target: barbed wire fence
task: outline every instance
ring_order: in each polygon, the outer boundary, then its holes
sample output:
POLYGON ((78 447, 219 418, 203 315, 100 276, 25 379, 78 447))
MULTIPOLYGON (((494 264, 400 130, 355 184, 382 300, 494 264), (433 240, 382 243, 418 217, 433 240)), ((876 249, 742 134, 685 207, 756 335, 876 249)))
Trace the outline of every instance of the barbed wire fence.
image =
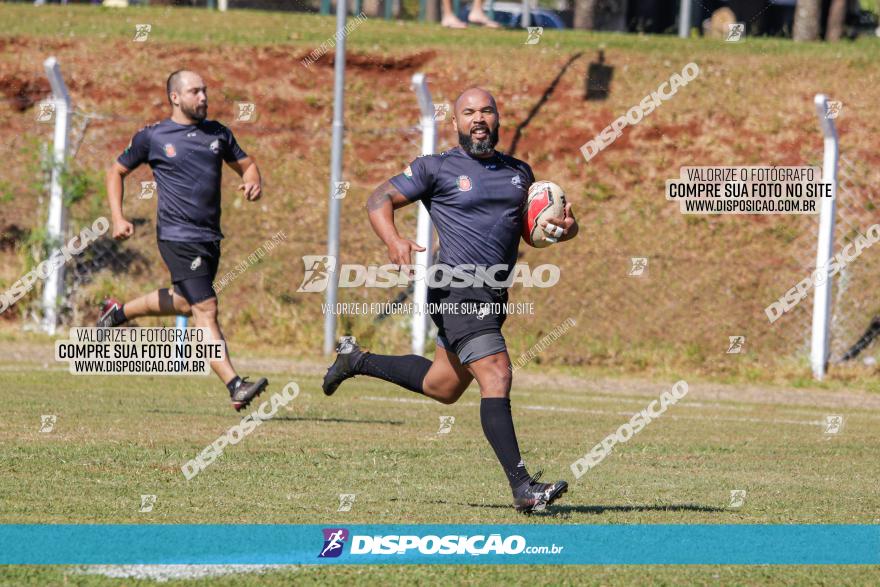
MULTIPOLYGON (((834 283, 834 302, 832 310, 831 347, 832 362, 841 359, 871 327, 876 318, 880 315, 880 293, 876 286, 880 273, 880 247, 865 248, 859 256, 840 271, 834 283)), ((835 253, 840 252, 860 236, 864 237, 871 226, 880 223, 878 211, 880 204, 876 191, 876 172, 864 163, 844 156, 840 158, 838 193, 837 229, 835 235, 835 253)), ((866 348, 871 341, 866 340, 866 348)), ((867 351, 864 356, 872 354, 867 351)), ((862 348, 856 354, 862 353, 862 348)))

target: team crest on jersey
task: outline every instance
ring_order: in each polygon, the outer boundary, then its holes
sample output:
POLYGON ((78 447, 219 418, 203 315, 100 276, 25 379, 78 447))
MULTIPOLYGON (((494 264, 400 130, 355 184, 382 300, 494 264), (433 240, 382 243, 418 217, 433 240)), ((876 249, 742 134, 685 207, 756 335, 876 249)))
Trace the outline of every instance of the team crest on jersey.
POLYGON ((518 175, 516 175, 511 178, 511 184, 519 188, 524 188, 521 177, 518 175))
POLYGON ((209 147, 213 153, 218 154, 219 154, 220 150, 219 139, 216 139, 211 143, 209 147))
POLYGON ((472 183, 471 178, 465 175, 458 176, 457 185, 460 191, 470 191, 472 188, 472 183))
POLYGON ((171 158, 176 156, 176 150, 173 144, 169 143, 164 145, 164 151, 167 157, 171 158))
POLYGON ((403 172, 404 176, 408 178, 412 178, 412 171, 411 166, 407 166, 405 170, 403 172))

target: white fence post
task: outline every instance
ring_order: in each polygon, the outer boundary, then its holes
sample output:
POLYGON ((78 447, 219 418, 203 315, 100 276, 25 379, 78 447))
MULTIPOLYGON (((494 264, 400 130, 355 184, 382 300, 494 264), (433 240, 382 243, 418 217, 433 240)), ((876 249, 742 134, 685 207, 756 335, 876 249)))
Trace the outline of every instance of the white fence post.
MULTIPOLYGON (((57 61, 55 57, 49 57, 44 63, 45 70, 51 86, 55 120, 51 174, 51 184, 47 230, 48 240, 51 249, 60 245, 65 234, 67 226, 67 212, 64 202, 62 177, 67 161, 70 108, 70 98, 57 61)), ((43 330, 48 334, 53 335, 57 327, 57 310, 64 293, 64 264, 57 264, 57 268, 50 273, 44 284, 43 299, 43 330)))
MULTIPOLYGON (((178 332, 179 340, 178 338, 177 347, 178 349, 182 349, 187 343, 184 342, 184 336, 186 332, 188 325, 188 320, 187 316, 177 315, 175 322, 175 327, 178 332)), ((177 350, 178 356, 183 356, 183 352, 181 350, 177 350)))
MULTIPOLYGON (((824 138, 824 150, 822 174, 822 182, 831 184, 831 198, 822 198, 820 205, 820 215, 816 262, 816 268, 826 271, 833 253, 837 189, 838 138, 833 120, 828 115, 828 101, 825 95, 817 94, 814 101, 824 138)), ((815 287, 812 326, 812 332, 810 360, 814 378, 820 381, 824 377, 828 360, 831 311, 831 280, 826 278, 815 287)))
POLYGON ((324 340, 323 351, 326 356, 333 352, 336 340, 336 317, 335 308, 338 294, 339 272, 339 248, 341 201, 336 198, 337 187, 342 178, 342 173, 344 138, 344 100, 346 37, 345 33, 347 14, 345 2, 337 2, 336 17, 336 56, 334 68, 334 104, 333 111, 329 197, 328 234, 327 254, 329 258, 328 283, 325 296, 328 310, 324 317, 324 340))
MULTIPOLYGON (((436 148, 436 133, 435 110, 424 73, 415 73, 412 79, 412 87, 416 94, 421 112, 422 146, 422 155, 434 154, 436 148)), ((423 355, 427 336, 428 316, 426 311, 427 299, 427 278, 415 281, 413 300, 415 307, 412 320, 412 352, 417 355, 423 355)), ((427 269, 431 263, 432 255, 432 223, 428 212, 423 204, 419 202, 419 207, 416 242, 426 250, 416 253, 415 264, 427 269)))

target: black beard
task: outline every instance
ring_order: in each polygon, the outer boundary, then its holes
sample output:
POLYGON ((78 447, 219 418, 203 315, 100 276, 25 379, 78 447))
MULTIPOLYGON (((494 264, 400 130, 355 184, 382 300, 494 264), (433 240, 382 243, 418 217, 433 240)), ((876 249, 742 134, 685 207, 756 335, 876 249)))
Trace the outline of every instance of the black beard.
POLYGON ((492 153, 499 140, 499 128, 497 125, 494 129, 490 130, 488 137, 482 140, 474 141, 469 133, 465 134, 459 132, 459 144, 466 152, 474 156, 480 156, 492 153))
POLYGON ((200 122, 204 121, 207 115, 207 106, 205 106, 203 111, 201 112, 198 111, 198 105, 193 110, 182 104, 181 103, 181 110, 183 114, 184 114, 193 120, 200 122))

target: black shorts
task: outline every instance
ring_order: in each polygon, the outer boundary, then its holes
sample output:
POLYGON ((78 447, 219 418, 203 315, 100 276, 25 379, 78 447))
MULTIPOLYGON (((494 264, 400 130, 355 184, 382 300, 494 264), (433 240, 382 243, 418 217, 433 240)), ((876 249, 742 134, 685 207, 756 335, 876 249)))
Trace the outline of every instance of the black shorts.
POLYGON ((507 317, 505 306, 508 300, 508 290, 483 287, 457 288, 453 287, 428 288, 427 299, 432 320, 438 328, 437 345, 455 353, 463 365, 506 350, 506 344, 500 331, 507 317))
POLYGON ((213 287, 213 282, 219 266, 220 256, 220 241, 202 242, 183 242, 159 240, 158 245, 159 251, 170 272, 175 291, 180 294, 191 304, 199 303, 216 296, 213 287))

